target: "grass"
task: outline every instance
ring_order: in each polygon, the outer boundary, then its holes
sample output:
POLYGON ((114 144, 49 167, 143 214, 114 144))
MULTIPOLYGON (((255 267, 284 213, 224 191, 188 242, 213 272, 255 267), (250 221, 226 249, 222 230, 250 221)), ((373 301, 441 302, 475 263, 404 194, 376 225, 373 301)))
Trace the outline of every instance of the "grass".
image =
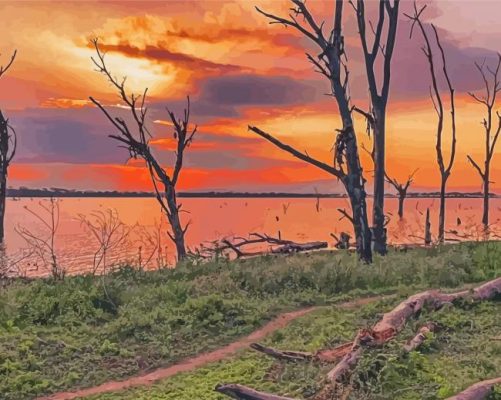
MULTIPOLYGON (((4 400, 20 400, 64 390, 92 386, 113 379, 123 379, 139 372, 171 364, 183 358, 218 347, 252 331, 280 312, 306 305, 331 303, 344 298, 386 292, 409 292, 428 287, 455 287, 465 283, 477 282, 499 276, 501 271, 501 245, 495 242, 458 245, 391 253, 386 258, 376 258, 372 266, 361 264, 353 254, 328 252, 286 257, 264 257, 238 262, 220 261, 201 266, 183 265, 174 270, 146 272, 127 267, 105 277, 78 276, 59 282, 48 280, 16 281, 1 290, 0 297, 0 394, 4 400)), ((262 371, 253 369, 254 355, 246 355, 234 369, 232 378, 240 377, 253 382, 262 371)), ((351 334, 355 326, 347 324, 345 334, 351 334)), ((270 381, 269 389, 281 389, 280 385, 270 381)), ((330 328, 327 323, 323 330, 327 336, 330 328)), ((320 344, 319 340, 310 342, 312 347, 320 344)), ((217 370, 210 373, 219 378, 217 370)), ((297 331, 298 338, 304 337, 297 331)))
MULTIPOLYGON (((410 323, 398 338, 383 348, 366 351, 345 389, 346 398, 354 400, 375 400, 396 399, 403 400, 444 399, 481 380, 501 376, 501 342, 491 339, 500 334, 501 320, 495 316, 501 314, 501 302, 487 302, 461 308, 445 308, 436 313, 425 313, 417 320, 410 323), (412 337, 419 326, 430 319, 441 324, 441 330, 433 336, 429 336, 422 348, 405 355, 402 351, 402 346, 408 338, 412 337)), ((324 387, 324 376, 333 365, 320 365, 316 363, 287 363, 273 360, 248 350, 231 359, 209 365, 190 373, 180 374, 149 387, 140 387, 120 392, 91 396, 88 400, 189 400, 197 398, 207 400, 228 399, 213 390, 217 383, 238 383, 248 385, 256 389, 299 399, 314 399, 324 387)), ((277 348, 313 351, 335 345, 351 339, 358 328, 373 324, 381 312, 391 309, 397 301, 393 300, 372 304, 356 310, 322 309, 293 322, 267 339, 265 343, 277 348)), ((497 392, 490 399, 501 399, 501 392, 497 392)))

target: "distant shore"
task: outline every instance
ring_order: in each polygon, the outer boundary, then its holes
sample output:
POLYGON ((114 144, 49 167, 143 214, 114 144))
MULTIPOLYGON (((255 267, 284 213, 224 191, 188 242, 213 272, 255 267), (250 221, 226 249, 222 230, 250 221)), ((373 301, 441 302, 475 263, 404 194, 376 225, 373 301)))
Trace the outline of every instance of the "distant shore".
MULTIPOLYGON (((156 196, 151 192, 129 192, 107 191, 84 191, 60 189, 35 189, 23 188, 15 189, 11 188, 7 190, 7 197, 14 198, 39 198, 54 197, 77 198, 147 198, 156 196)), ((184 198, 348 198, 344 193, 299 193, 277 192, 229 192, 210 191, 206 192, 179 192, 177 197, 184 198)), ((448 192, 446 198, 482 198, 483 194, 480 192, 448 192)), ((439 192, 409 192, 407 198, 439 198, 439 192)), ((386 194, 386 198, 395 198, 399 196, 392 194, 386 194)), ((501 197, 491 192, 490 197, 495 198, 501 197)), ((367 197, 372 197, 369 193, 367 197)))

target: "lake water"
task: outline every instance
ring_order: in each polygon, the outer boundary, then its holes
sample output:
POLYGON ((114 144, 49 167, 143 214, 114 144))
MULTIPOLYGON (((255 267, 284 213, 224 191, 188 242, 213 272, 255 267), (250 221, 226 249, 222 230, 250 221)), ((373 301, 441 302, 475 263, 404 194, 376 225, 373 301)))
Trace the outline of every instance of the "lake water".
MULTIPOLYGON (((349 208, 348 199, 321 199, 317 210, 317 199, 262 199, 214 199, 180 199, 186 212, 181 214, 184 223, 191 221, 186 237, 187 245, 191 247, 226 237, 247 235, 253 231, 277 236, 279 231, 282 238, 300 242, 321 240, 333 245, 334 240, 329 233, 338 234, 343 231, 351 233, 349 220, 341 219, 337 208, 349 208)), ((108 266, 127 261, 149 268, 155 268, 167 261, 172 262, 174 258, 174 248, 166 233, 167 225, 154 198, 63 198, 57 200, 60 208, 60 221, 55 238, 55 246, 59 263, 70 273, 79 273, 91 270, 94 264, 94 254, 99 248, 97 239, 81 222, 82 215, 91 220, 96 211, 114 210, 128 231, 127 238, 110 250, 106 262, 108 266)), ((5 255, 3 265, 15 266, 11 272, 31 276, 43 276, 50 272, 37 254, 31 254, 25 241, 18 231, 23 228, 44 239, 49 237, 47 227, 26 209, 33 211, 42 216, 49 217, 40 204, 47 206, 50 200, 25 198, 19 200, 7 199, 5 255)), ((388 225, 388 238, 390 243, 422 243, 426 208, 430 208, 433 234, 436 236, 438 199, 406 199, 404 220, 397 217, 397 199, 386 199, 386 208, 390 221, 388 225)), ((460 235, 448 234, 451 239, 466 238, 475 240, 480 237, 481 199, 447 199, 447 230, 457 230, 460 235)), ((500 225, 501 213, 501 199, 491 199, 491 220, 495 229, 500 225)))

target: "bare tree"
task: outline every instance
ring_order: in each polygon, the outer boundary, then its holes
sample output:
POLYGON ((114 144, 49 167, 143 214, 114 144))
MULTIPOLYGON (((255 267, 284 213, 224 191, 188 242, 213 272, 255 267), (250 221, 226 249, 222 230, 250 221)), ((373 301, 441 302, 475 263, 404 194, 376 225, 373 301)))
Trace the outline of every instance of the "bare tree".
POLYGON ((160 164, 155 157, 149 143, 151 135, 146 126, 146 119, 147 109, 145 105, 147 90, 146 88, 142 96, 127 93, 125 87, 126 77, 120 81, 110 73, 105 63, 105 55, 99 49, 98 38, 92 41, 98 57, 92 59, 98 71, 102 73, 117 91, 123 104, 130 112, 134 127, 130 127, 124 119, 118 116, 112 116, 108 110, 97 100, 92 97, 89 98, 103 113, 119 133, 109 136, 118 141, 128 150, 131 157, 136 159, 140 158, 144 160, 150 174, 158 202, 169 221, 172 232, 167 232, 176 247, 178 261, 186 258, 185 236, 189 223, 183 227, 180 218, 181 204, 177 203, 176 188, 183 165, 184 152, 191 143, 198 127, 190 127, 190 98, 187 99, 187 105, 182 119, 178 119, 172 111, 167 111, 174 128, 174 138, 177 142, 176 159, 171 175, 160 164))
POLYGON ((39 202, 40 210, 36 210, 24 205, 25 210, 35 217, 41 224, 43 230, 40 234, 31 229, 24 226, 17 226, 16 231, 26 242, 30 254, 36 257, 42 268, 48 270, 54 279, 64 279, 66 272, 65 268, 60 264, 56 244, 56 238, 59 226, 60 218, 60 212, 59 201, 52 197, 48 200, 48 204, 44 201, 39 202))
POLYGON ((80 214, 79 217, 81 224, 92 237, 96 240, 98 247, 93 256, 93 264, 92 273, 94 276, 100 268, 103 274, 107 272, 108 261, 108 257, 112 251, 117 249, 126 243, 132 228, 126 226, 120 219, 117 211, 113 209, 108 209, 104 211, 94 211, 88 216, 80 214))
POLYGON ((348 194, 352 209, 352 215, 350 219, 353 225, 356 241, 357 252, 362 259, 368 262, 372 262, 371 233, 368 223, 366 200, 365 181, 360 161, 348 90, 348 78, 349 72, 346 63, 347 59, 344 46, 344 39, 342 28, 343 0, 336 0, 334 20, 334 26, 327 38, 323 31, 324 23, 318 24, 306 6, 304 0, 291 0, 292 8, 288 18, 283 18, 263 11, 257 8, 259 12, 270 20, 270 24, 279 24, 296 29, 318 46, 321 52, 316 56, 307 53, 307 58, 314 66, 318 72, 328 79, 331 87, 332 94, 337 103, 342 122, 342 129, 338 129, 334 146, 334 158, 332 166, 309 156, 282 142, 275 137, 255 127, 249 125, 249 129, 283 150, 298 158, 311 164, 336 177, 344 186, 348 194))
POLYGON ((398 212, 399 218, 403 218, 404 212, 404 202, 407 196, 408 187, 409 188, 413 181, 414 176, 417 171, 417 168, 412 174, 411 173, 404 184, 400 182, 394 178, 391 178, 385 171, 385 176, 388 183, 389 183, 394 187, 397 192, 398 196, 398 212))
POLYGON ((426 8, 426 4, 419 11, 415 2, 414 4, 414 15, 409 15, 405 14, 412 22, 410 36, 412 37, 414 27, 417 25, 421 31, 425 44, 422 49, 427 59, 429 65, 431 80, 430 96, 432 100, 438 118, 437 127, 436 152, 441 179, 440 190, 440 203, 438 229, 438 239, 439 243, 443 243, 445 239, 445 209, 446 197, 445 199, 447 181, 450 176, 456 153, 456 118, 455 113, 454 90, 449 77, 444 50, 441 44, 436 27, 432 23, 431 26, 438 49, 441 57, 442 65, 442 72, 448 88, 450 100, 451 126, 451 149, 447 165, 444 160, 443 147, 444 105, 437 81, 437 73, 435 69, 435 62, 431 45, 428 34, 421 20, 421 15, 426 8))
MULTIPOLYGON (((0 242, 3 242, 5 233, 4 232, 4 223, 6 199, 7 180, 8 168, 16 152, 17 138, 15 130, 13 128, 0 110, 0 242)), ((16 57, 17 51, 14 51, 10 60, 5 67, 0 65, 0 79, 12 65, 16 57)))
POLYGON ((370 109, 367 113, 357 108, 353 109, 365 116, 374 135, 373 147, 374 171, 373 231, 372 236, 374 251, 380 254, 386 254, 386 221, 384 211, 385 177, 385 152, 386 130, 386 111, 390 89, 391 63, 396 37, 399 7, 400 0, 393 0, 393 7, 390 0, 379 0, 378 15, 376 27, 369 20, 369 24, 374 36, 372 45, 368 44, 365 4, 364 0, 356 0, 356 6, 354 0, 348 1, 355 10, 359 34, 363 52, 370 96, 370 109), (378 55, 382 60, 382 80, 379 86, 376 78, 378 67, 378 55), (386 40, 383 40, 384 32, 386 30, 386 40), (386 17, 388 22, 385 30, 386 17))
POLYGON ((485 106, 487 115, 483 119, 482 123, 485 133, 485 153, 484 166, 483 170, 470 154, 466 157, 479 174, 482 181, 483 191, 483 210, 482 223, 486 232, 489 224, 489 197, 490 175, 490 164, 493 157, 495 148, 501 129, 501 116, 498 110, 496 113, 497 119, 497 127, 494 129, 493 114, 493 109, 495 105, 497 94, 501 89, 499 77, 501 62, 501 54, 498 54, 498 61, 495 69, 493 70, 488 66, 485 65, 485 60, 482 64, 474 63, 480 73, 485 86, 485 95, 479 96, 474 93, 468 93, 472 98, 485 106), (492 76, 492 82, 489 83, 488 75, 492 76))

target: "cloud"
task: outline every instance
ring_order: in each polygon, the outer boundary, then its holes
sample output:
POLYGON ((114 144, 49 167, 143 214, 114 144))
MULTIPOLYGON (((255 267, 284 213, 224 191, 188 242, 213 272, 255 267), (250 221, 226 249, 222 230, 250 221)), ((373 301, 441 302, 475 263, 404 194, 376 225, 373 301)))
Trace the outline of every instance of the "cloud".
POLYGON ((159 63, 169 63, 185 69, 190 69, 199 73, 220 74, 239 72, 246 69, 239 66, 230 64, 212 62, 205 59, 182 53, 169 50, 161 45, 147 45, 143 48, 138 47, 124 42, 117 44, 110 44, 100 43, 100 49, 105 52, 116 52, 130 57, 147 59, 159 63))
POLYGON ((315 82, 304 83, 287 77, 273 76, 263 76, 248 74, 243 74, 239 75, 221 76, 206 79, 202 84, 201 97, 205 101, 221 105, 233 105, 237 106, 252 105, 280 105, 306 103, 319 99, 320 90, 315 82))
POLYGON ((88 108, 76 110, 70 109, 65 110, 53 109, 36 109, 12 113, 12 122, 18 134, 18 148, 16 156, 16 162, 25 163, 50 162, 64 162, 77 164, 110 162, 123 163, 126 159, 126 154, 118 149, 116 142, 106 136, 113 131, 108 122, 100 115, 98 110, 88 108))

